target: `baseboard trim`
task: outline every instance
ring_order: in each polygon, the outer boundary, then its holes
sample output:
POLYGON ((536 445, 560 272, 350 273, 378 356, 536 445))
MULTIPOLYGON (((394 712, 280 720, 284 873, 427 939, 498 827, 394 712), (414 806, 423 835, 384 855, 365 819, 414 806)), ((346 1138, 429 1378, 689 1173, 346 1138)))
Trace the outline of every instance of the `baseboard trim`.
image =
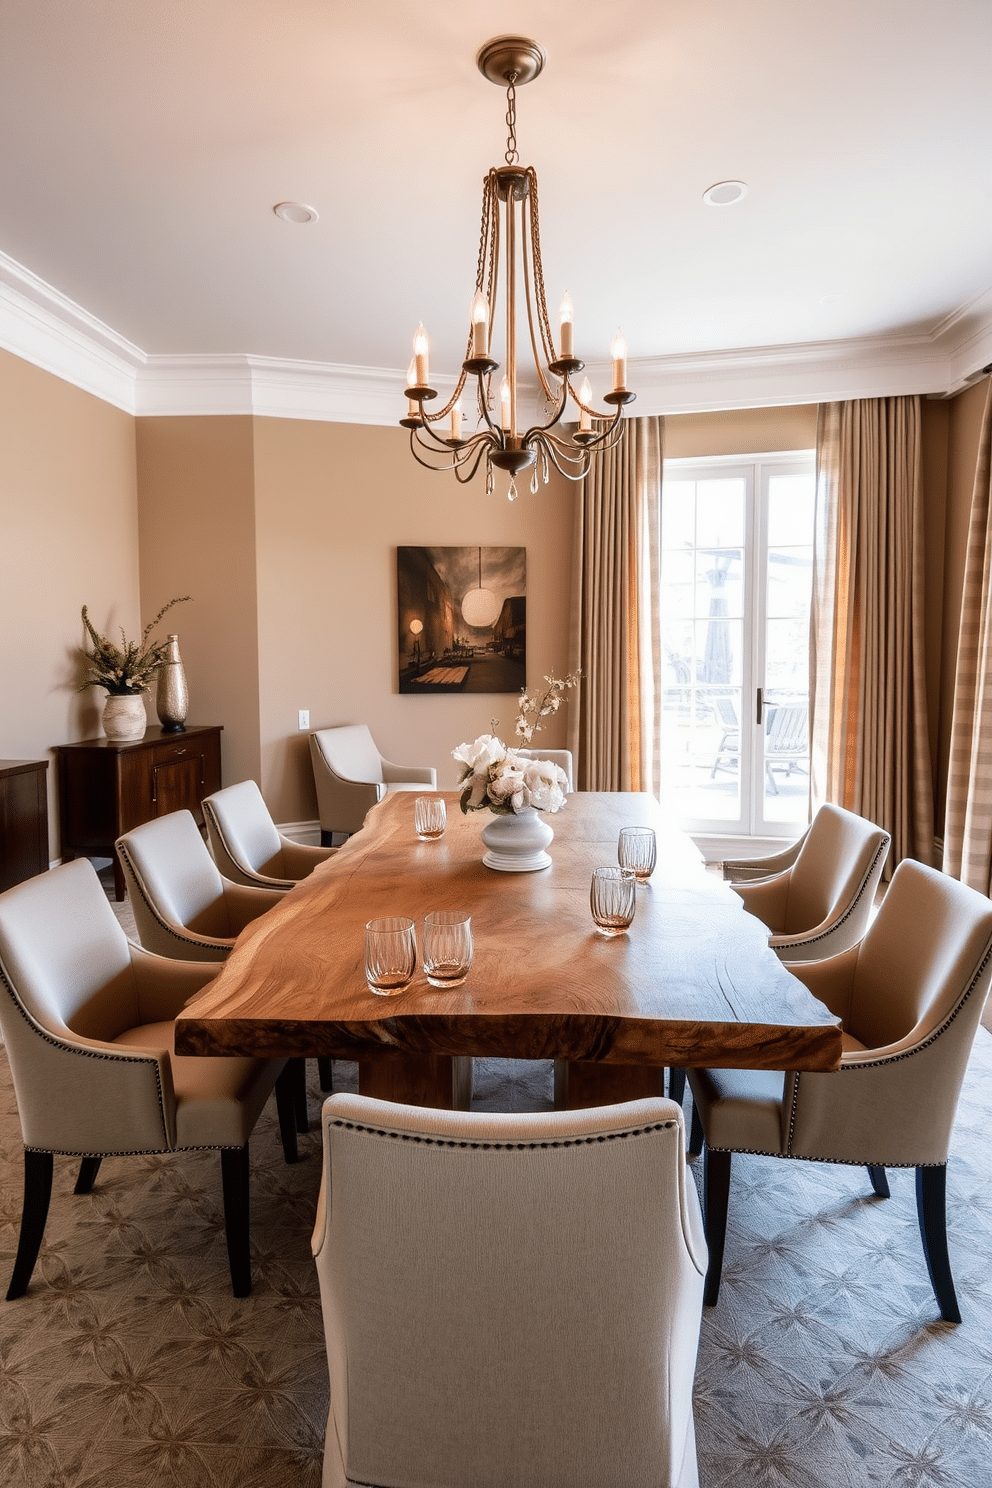
POLYGON ((320 821, 297 821, 277 824, 277 830, 292 841, 305 845, 320 845, 320 821))

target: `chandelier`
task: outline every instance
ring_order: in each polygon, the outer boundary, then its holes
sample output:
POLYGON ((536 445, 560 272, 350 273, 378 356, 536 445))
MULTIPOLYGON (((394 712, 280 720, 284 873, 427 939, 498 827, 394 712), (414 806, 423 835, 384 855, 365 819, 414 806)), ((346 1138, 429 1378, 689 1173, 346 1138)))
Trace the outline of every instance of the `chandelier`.
POLYGON ((588 473, 594 456, 617 446, 623 437, 622 408, 636 397, 626 387, 627 344, 618 330, 611 346, 613 387, 603 400, 613 411, 597 413, 587 377, 576 390, 574 379, 585 367, 573 351, 573 305, 566 292, 559 310, 559 342, 556 348, 548 314, 541 252, 537 174, 533 167, 521 167, 516 142, 516 88, 537 78, 546 61, 542 47, 528 38, 509 36, 486 42, 477 56, 477 66, 489 81, 506 87, 508 136, 504 164, 490 169, 484 181, 479 251, 466 354, 456 387, 448 402, 434 413, 427 408, 439 395, 429 385, 429 342, 422 323, 416 330, 406 392, 408 415, 399 422, 410 431, 411 451, 420 464, 433 471, 453 471, 462 483, 470 482, 485 459, 488 494, 494 490, 494 468, 510 472, 509 499, 517 498, 516 476, 531 468, 530 492, 538 491, 538 474, 547 483, 552 465, 565 477, 576 482, 588 473), (517 336, 518 266, 522 274, 527 329, 540 392, 545 400, 542 421, 523 428, 518 399, 517 336), (498 391, 498 415, 491 385, 500 365, 491 355, 501 278, 501 258, 504 262, 505 367, 498 391), (462 438, 462 395, 469 378, 474 378, 478 418, 476 433, 462 438), (570 401, 578 412, 578 423, 561 423, 570 401))

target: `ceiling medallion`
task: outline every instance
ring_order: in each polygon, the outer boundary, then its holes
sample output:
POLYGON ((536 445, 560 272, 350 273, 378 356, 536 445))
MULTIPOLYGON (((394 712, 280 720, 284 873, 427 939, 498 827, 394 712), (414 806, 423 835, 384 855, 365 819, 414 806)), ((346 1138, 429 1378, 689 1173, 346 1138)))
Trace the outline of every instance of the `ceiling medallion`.
POLYGON ((572 381, 585 365, 573 352, 573 306, 566 292, 559 310, 559 345, 555 345, 547 310, 540 240, 537 174, 533 167, 520 166, 516 140, 516 87, 536 79, 546 62, 543 49, 531 39, 509 36, 488 41, 476 56, 479 68, 490 81, 506 88, 508 136, 503 165, 491 168, 484 181, 480 241, 466 355, 458 382, 449 401, 434 413, 426 406, 438 396, 429 385, 429 343, 423 325, 417 326, 408 376, 407 416, 399 422, 410 430, 411 450, 420 464, 436 471, 451 471, 466 484, 486 460, 487 493, 494 491, 494 468, 510 472, 509 499, 517 498, 516 476, 532 467, 531 493, 538 492, 538 470, 546 483, 552 466, 573 482, 586 476, 594 455, 617 446, 623 436, 622 408, 636 397, 626 387, 627 344, 618 330, 612 344, 613 388, 603 399, 613 410, 602 414, 592 407, 592 391, 586 377, 576 392, 572 381), (520 429, 518 410, 517 347, 517 308, 518 268, 522 271, 526 324, 547 421, 520 429), (498 415, 491 381, 500 364, 492 357, 493 330, 500 291, 501 253, 504 247, 505 372, 498 390, 498 415), (462 437, 461 395, 469 377, 476 378, 477 430, 467 438, 462 437), (560 422, 570 399, 578 411, 578 423, 567 426, 560 422))

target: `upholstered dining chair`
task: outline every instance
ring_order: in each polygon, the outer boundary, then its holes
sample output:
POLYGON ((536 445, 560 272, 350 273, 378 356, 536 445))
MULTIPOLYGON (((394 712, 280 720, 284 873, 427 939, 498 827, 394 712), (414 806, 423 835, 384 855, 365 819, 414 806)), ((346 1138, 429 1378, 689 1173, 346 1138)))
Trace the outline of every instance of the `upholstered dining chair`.
POLYGON ((406 790, 429 791, 437 788, 436 770, 432 767, 404 766, 389 762, 381 756, 366 725, 349 725, 318 730, 310 735, 310 747, 319 811, 322 844, 329 846, 333 832, 350 835, 361 829, 368 811, 389 791, 406 790))
POLYGON ((517 748, 513 745, 513 752, 521 757, 531 759, 546 760, 556 765, 563 770, 567 778, 566 793, 570 793, 574 790, 573 775, 573 758, 570 750, 564 750, 533 748, 517 748))
POLYGON ((832 956, 859 942, 867 928, 887 856, 890 835, 870 821, 827 803, 820 808, 791 866, 774 876, 754 882, 735 882, 731 887, 741 896, 746 910, 766 924, 770 932, 769 943, 783 962, 818 960, 832 956))
POLYGON ((476 1488, 531 1484, 544 1488, 697 1487, 692 1398, 705 1254, 698 1203, 682 1150, 682 1112, 660 1097, 580 1111, 519 1115, 440 1111, 338 1093, 323 1104, 323 1178, 312 1242, 320 1288, 331 1382, 322 1488, 400 1482, 431 1488, 470 1483, 476 1488))
POLYGON ((139 940, 146 949, 182 960, 224 961, 243 927, 282 901, 283 889, 254 887, 227 881, 216 866, 190 812, 183 810, 146 822, 119 838, 116 847, 128 889, 139 940))
MULTIPOLYGON (((149 821, 121 837, 116 844, 141 946, 162 956, 186 960, 220 962, 226 959, 244 926, 280 903, 287 889, 239 884, 225 879, 212 858, 190 812, 183 810, 149 821)), ((308 1131, 304 1061, 295 1060, 287 1077, 294 1089, 298 1131, 308 1131)), ((330 1091, 333 1077, 330 1058, 318 1059, 321 1089, 330 1091)))
POLYGON ((947 1322, 961 1321, 947 1252, 945 1191, 949 1143, 960 1088, 992 974, 992 903, 987 897, 922 864, 906 859, 898 865, 877 916, 860 945, 825 961, 792 966, 791 971, 842 1020, 845 1048, 838 1073, 810 1073, 699 1069, 688 1071, 695 1105, 691 1148, 697 1151, 705 1138, 704 1178, 706 1229, 710 1258, 706 1284, 706 1304, 716 1304, 720 1282, 733 1152, 743 1152, 867 1167, 876 1196, 889 1197, 886 1167, 915 1167, 918 1217, 926 1260, 941 1315, 947 1322))
POLYGON ((723 862, 722 873, 724 880, 731 883, 747 882, 769 878, 792 867, 796 860, 809 834, 811 828, 807 827, 800 837, 786 848, 774 854, 754 858, 728 859, 723 862))
POLYGON ((131 945, 120 927, 90 861, 80 858, 0 894, 0 1026, 10 1063, 24 1143, 25 1187, 19 1242, 7 1299, 21 1297, 28 1287, 42 1243, 52 1189, 55 1153, 82 1159, 75 1193, 90 1192, 103 1157, 220 1148, 226 1236, 234 1294, 245 1297, 251 1290, 248 1214, 249 1136, 275 1085, 286 1161, 296 1160, 293 1098, 284 1060, 177 1056, 174 1049, 174 1019, 186 1001, 217 973, 213 966, 168 960, 131 945))
POLYGON ((223 877, 231 882, 250 886, 287 891, 330 857, 337 849, 297 843, 280 833, 273 822, 255 780, 249 779, 223 789, 204 799, 201 804, 213 858, 223 877))

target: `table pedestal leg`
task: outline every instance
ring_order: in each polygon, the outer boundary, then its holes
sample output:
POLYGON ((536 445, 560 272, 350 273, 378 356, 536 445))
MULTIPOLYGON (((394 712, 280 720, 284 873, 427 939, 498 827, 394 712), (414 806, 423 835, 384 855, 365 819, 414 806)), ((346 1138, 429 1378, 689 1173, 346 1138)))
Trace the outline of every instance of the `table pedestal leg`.
POLYGON ((359 1094, 383 1100, 442 1109, 466 1110, 470 1108, 472 1093, 472 1058, 464 1057, 392 1054, 359 1061, 359 1094))
POLYGON ((594 1061, 571 1061, 555 1060, 555 1108, 560 1109, 580 1109, 617 1103, 664 1094, 664 1067, 610 1064, 594 1061))

